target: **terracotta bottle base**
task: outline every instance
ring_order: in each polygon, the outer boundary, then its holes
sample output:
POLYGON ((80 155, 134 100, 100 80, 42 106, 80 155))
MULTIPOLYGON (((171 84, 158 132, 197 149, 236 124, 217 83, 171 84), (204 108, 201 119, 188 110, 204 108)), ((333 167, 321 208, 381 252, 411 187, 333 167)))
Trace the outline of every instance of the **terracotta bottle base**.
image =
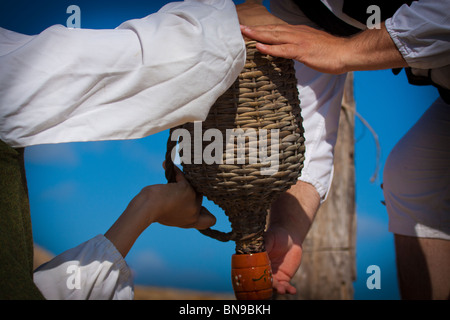
POLYGON ((272 298, 273 294, 273 290, 272 286, 273 280, 271 267, 267 252, 259 252, 261 253, 249 254, 234 254, 232 257, 232 268, 231 273, 232 283, 235 294, 237 300, 268 300, 272 298))

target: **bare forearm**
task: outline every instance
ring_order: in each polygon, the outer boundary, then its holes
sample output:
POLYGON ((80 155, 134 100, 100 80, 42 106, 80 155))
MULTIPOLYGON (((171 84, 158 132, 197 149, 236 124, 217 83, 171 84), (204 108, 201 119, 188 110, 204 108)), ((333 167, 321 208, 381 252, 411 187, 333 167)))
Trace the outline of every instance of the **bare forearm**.
POLYGON ((383 22, 380 29, 368 29, 350 38, 345 40, 343 44, 344 48, 342 51, 343 55, 344 71, 376 70, 402 67, 406 67, 407 64, 394 43, 391 38, 383 22))
POLYGON ((245 3, 248 4, 262 4, 263 2, 263 0, 246 0, 245 3))
MULTIPOLYGON (((126 209, 118 219, 105 234, 105 237, 112 242, 121 255, 125 258, 137 239, 146 228, 153 222, 154 218, 153 212, 148 213, 146 207, 150 206, 146 203, 149 201, 145 192, 140 192, 130 203, 126 209)), ((154 209, 156 212, 157 208, 154 209)))
POLYGON ((138 226, 138 224, 134 223, 130 216, 122 215, 105 234, 104 236, 113 243, 115 247, 120 254, 125 258, 137 239, 143 231, 138 226))

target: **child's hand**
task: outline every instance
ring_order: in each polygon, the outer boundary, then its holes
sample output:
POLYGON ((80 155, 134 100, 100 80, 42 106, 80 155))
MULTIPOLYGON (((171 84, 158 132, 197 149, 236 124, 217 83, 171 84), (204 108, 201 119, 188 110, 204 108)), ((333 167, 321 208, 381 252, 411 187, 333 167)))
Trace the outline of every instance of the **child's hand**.
POLYGON ((140 193, 130 202, 126 209, 105 235, 115 246, 120 253, 125 257, 140 234, 152 223, 157 222, 164 225, 185 228, 190 228, 205 229, 215 224, 216 220, 214 216, 205 208, 201 206, 202 200, 202 196, 197 194, 190 185, 178 168, 175 168, 176 172, 176 182, 172 183, 148 186, 142 189, 140 193))
POLYGON ((149 195, 153 203, 152 208, 154 216, 153 221, 164 225, 185 228, 205 229, 215 224, 216 220, 214 216, 205 208, 201 206, 202 202, 202 195, 197 194, 186 179, 180 169, 175 166, 176 176, 176 182, 163 185, 159 185, 149 186, 149 195))

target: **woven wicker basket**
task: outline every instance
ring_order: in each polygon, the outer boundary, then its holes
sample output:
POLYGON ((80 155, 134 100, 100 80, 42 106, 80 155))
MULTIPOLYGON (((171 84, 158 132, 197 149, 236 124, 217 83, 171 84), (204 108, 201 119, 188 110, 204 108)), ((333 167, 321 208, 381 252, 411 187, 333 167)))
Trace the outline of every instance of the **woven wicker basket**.
MULTIPOLYGON (((200 232, 221 241, 235 241, 237 254, 254 253, 265 251, 263 237, 266 224, 266 216, 272 202, 283 192, 296 182, 300 175, 304 159, 304 138, 293 61, 260 54, 255 47, 255 42, 249 40, 246 44, 247 50, 247 60, 244 68, 235 83, 213 105, 207 118, 201 125, 202 135, 209 129, 219 129, 223 136, 223 161, 209 164, 204 161, 195 165, 193 156, 195 152, 193 142, 191 153, 192 157, 190 163, 182 163, 184 174, 195 190, 221 207, 230 220, 232 231, 227 233, 209 229, 200 232), (230 132, 251 132, 257 134, 259 147, 256 147, 248 136, 244 145, 236 145, 231 149, 227 136, 230 132), (261 152, 260 147, 267 143, 267 159, 276 159, 276 165, 274 170, 274 162, 266 161, 256 154, 257 161, 251 161, 251 153, 261 152), (245 163, 238 163, 242 158, 240 152, 245 152, 245 163), (267 139, 263 141, 261 134, 264 130, 267 134, 267 139), (230 149, 233 156, 230 159, 230 149)), ((176 129, 184 128, 193 136, 200 133, 195 130, 195 124, 188 123, 179 127, 173 128, 168 142, 166 158, 166 176, 169 182, 174 179, 171 167, 174 147, 177 143, 172 136, 176 129)), ((203 143, 203 150, 211 143, 207 141, 203 143)))

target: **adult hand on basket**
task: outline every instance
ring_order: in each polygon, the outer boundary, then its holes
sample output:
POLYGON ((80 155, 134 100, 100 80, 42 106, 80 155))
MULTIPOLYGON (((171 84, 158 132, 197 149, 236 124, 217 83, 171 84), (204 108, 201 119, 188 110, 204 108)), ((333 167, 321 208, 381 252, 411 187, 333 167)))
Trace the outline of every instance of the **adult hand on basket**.
POLYGON ((323 31, 319 30, 303 25, 291 25, 273 15, 262 5, 262 1, 252 0, 248 0, 243 4, 236 6, 242 33, 245 39, 252 39, 258 41, 256 48, 264 54, 290 59, 299 61, 312 68, 322 72, 337 74, 346 72, 341 53, 346 51, 347 39, 333 36, 323 31))
POLYGON ((338 37, 317 29, 304 25, 273 24, 259 25, 241 25, 241 31, 244 37, 258 41, 256 47, 261 53, 288 59, 294 59, 319 72, 334 74, 340 74, 351 71, 375 70, 404 67, 408 65, 392 40, 383 22, 380 29, 369 29, 350 37, 338 37))
POLYGON ((280 294, 296 294, 296 288, 292 286, 290 282, 294 276, 300 265, 302 254, 302 244, 311 225, 320 202, 319 195, 313 185, 299 181, 279 197, 272 205, 270 215, 269 227, 265 235, 266 250, 269 256, 271 263, 273 275, 273 288, 280 294))

